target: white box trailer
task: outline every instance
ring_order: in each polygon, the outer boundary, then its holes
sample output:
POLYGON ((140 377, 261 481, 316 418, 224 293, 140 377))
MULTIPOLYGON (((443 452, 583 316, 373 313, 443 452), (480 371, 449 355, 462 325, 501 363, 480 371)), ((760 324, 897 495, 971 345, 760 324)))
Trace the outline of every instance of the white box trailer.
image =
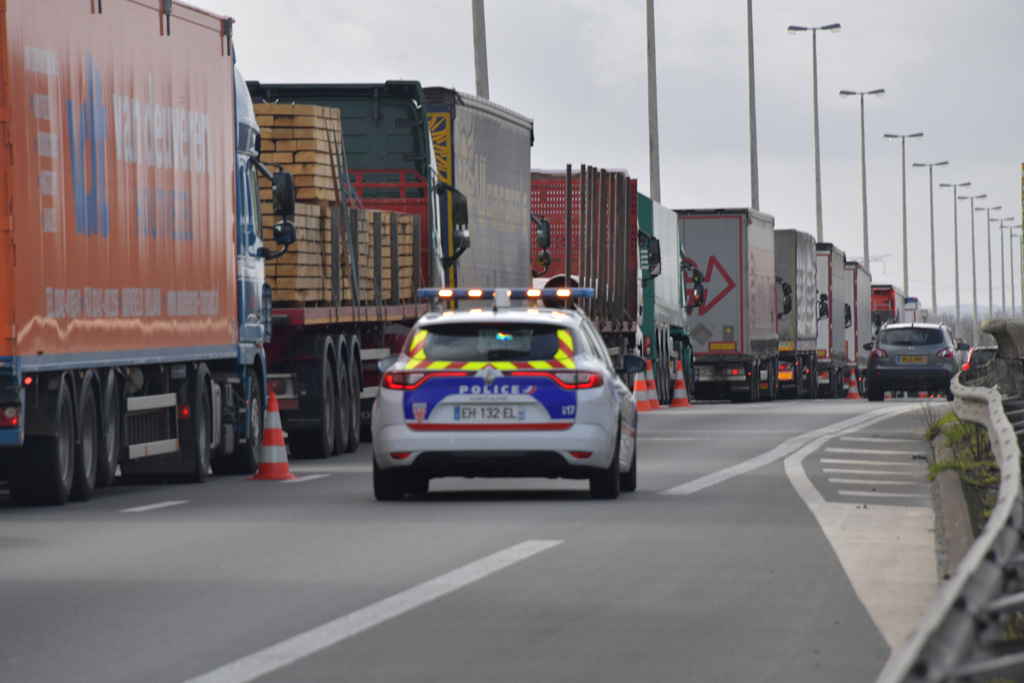
MULTIPOLYGON (((694 354, 694 374, 692 391, 694 398, 728 398, 734 401, 757 400, 761 397, 774 401, 778 387, 778 346, 774 227, 774 217, 753 209, 678 210, 680 230, 687 258, 704 276, 704 302, 690 314, 690 341, 694 354)), ((693 287, 687 273, 687 284, 693 287)))
POLYGON ((846 363, 845 306, 845 253, 830 243, 818 243, 816 257, 819 304, 823 311, 826 305, 829 313, 818 320, 817 333, 817 374, 818 396, 830 398, 844 396, 846 363))
POLYGON ((845 261, 845 289, 846 303, 851 313, 850 323, 846 328, 846 353, 848 366, 855 370, 858 386, 858 392, 862 394, 865 390, 863 382, 871 352, 863 348, 864 344, 872 342, 871 307, 871 281, 870 272, 858 261, 845 261))
POLYGON ((816 396, 817 319, 818 313, 816 286, 816 241, 813 235, 795 230, 775 230, 776 295, 779 307, 777 328, 779 336, 779 379, 780 393, 811 398, 816 396))

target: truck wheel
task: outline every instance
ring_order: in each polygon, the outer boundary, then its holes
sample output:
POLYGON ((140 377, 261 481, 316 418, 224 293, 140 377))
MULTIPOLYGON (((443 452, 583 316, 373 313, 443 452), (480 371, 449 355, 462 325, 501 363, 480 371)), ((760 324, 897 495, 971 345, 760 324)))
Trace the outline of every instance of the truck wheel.
POLYGON ((75 444, 74 433, 74 407, 70 390, 65 382, 61 382, 57 404, 56 424, 57 428, 56 434, 44 436, 28 436, 11 465, 9 486, 11 495, 15 503, 21 506, 62 505, 69 499, 74 477, 75 444))
POLYGON ((193 437, 185 447, 185 451, 188 456, 189 464, 194 467, 193 471, 186 475, 186 481, 193 483, 201 483, 207 480, 211 462, 211 402, 206 382, 201 379, 198 389, 198 399, 195 404, 192 416, 193 426, 193 437))
POLYGON ((337 378, 337 392, 335 416, 335 436, 333 454, 338 455, 346 452, 348 444, 351 425, 350 417, 351 409, 351 391, 346 360, 339 356, 337 378))
POLYGON ((113 483, 119 462, 121 447, 121 409, 120 386, 113 372, 111 372, 105 385, 103 402, 100 456, 97 463, 96 487, 106 487, 113 483))
POLYGON ((350 407, 348 417, 349 421, 348 436, 345 452, 353 452, 358 448, 361 438, 362 423, 361 408, 361 368, 357 367, 354 361, 348 366, 349 380, 349 402, 350 407))
POLYGON ((289 437, 294 457, 301 458, 323 459, 329 457, 334 451, 336 410, 335 379, 333 367, 328 363, 322 363, 317 371, 321 392, 320 430, 312 430, 290 431, 289 437))
POLYGON ((73 483, 71 493, 71 500, 85 501, 90 499, 96 486, 97 463, 100 453, 100 433, 98 405, 93 383, 87 381, 82 383, 79 407, 78 442, 75 449, 73 483))
POLYGON ((259 377, 254 370, 248 369, 246 375, 248 387, 246 402, 249 427, 246 442, 237 445, 234 473, 239 474, 255 474, 261 462, 263 431, 263 393, 260 387, 259 377))
POLYGON ((379 501, 394 501, 401 500, 404 496, 405 491, 401 474, 391 471, 384 470, 379 467, 375 458, 373 458, 373 482, 375 498, 379 501))

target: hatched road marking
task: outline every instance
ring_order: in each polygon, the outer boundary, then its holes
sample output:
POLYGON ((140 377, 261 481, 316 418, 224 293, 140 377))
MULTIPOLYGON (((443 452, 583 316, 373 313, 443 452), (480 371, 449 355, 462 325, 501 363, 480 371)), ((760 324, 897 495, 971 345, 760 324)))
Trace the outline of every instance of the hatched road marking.
POLYGON ((531 540, 512 546, 322 625, 190 680, 185 683, 247 683, 339 643, 389 620, 397 617, 560 544, 562 540, 531 540))

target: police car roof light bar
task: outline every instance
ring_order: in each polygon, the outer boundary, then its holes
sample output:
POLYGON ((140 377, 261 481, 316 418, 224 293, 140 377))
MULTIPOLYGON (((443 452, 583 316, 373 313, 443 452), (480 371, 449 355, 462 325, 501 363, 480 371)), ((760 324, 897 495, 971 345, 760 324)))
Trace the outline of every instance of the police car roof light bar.
POLYGON ((526 300, 552 298, 594 298, 594 288, 545 288, 541 289, 533 288, 419 288, 416 295, 421 299, 427 299, 434 298, 450 300, 487 300, 495 298, 496 292, 501 291, 506 294, 510 300, 526 300))

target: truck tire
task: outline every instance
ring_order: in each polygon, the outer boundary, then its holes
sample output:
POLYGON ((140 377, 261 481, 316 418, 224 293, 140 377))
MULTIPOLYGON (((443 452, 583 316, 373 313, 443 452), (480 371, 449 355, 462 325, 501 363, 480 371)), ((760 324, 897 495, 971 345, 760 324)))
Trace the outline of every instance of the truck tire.
POLYGON ((342 353, 339 353, 337 365, 335 411, 335 434, 333 454, 340 455, 347 450, 351 425, 350 415, 351 411, 351 390, 347 363, 342 353))
POLYGON ((185 443, 183 449, 187 465, 191 467, 191 471, 185 474, 185 481, 192 483, 201 483, 207 480, 211 464, 212 451, 211 446, 211 428, 212 423, 211 402, 208 385, 203 374, 197 374, 193 397, 195 397, 191 419, 190 439, 185 443))
POLYGON ((68 384, 62 381, 60 385, 55 417, 56 433, 52 435, 26 437, 24 446, 19 450, 11 464, 9 475, 10 494, 15 503, 20 506, 63 505, 69 500, 74 476, 75 443, 74 434, 74 405, 68 384))
POLYGON ((325 459, 333 453, 335 441, 336 398, 336 373, 330 361, 324 359, 317 365, 316 374, 320 389, 320 430, 295 430, 289 432, 289 440, 294 458, 325 459))
POLYGON ((111 485, 114 480, 119 462, 122 444, 121 405, 121 390, 115 371, 110 371, 104 384, 103 393, 104 398, 101 407, 101 439, 100 454, 97 464, 96 486, 101 488, 111 485))
POLYGON ((79 402, 78 437, 75 447, 73 484, 70 498, 76 501, 85 501, 90 499, 95 488, 97 472, 97 462, 100 456, 100 426, 98 401, 95 389, 95 384, 91 379, 92 375, 87 373, 86 379, 81 385, 79 402))
POLYGON ((361 392, 362 383, 361 378, 361 370, 353 355, 348 365, 349 381, 349 399, 350 403, 348 439, 344 452, 354 452, 358 447, 362 437, 361 392))
POLYGON ((246 398, 248 429, 246 442, 238 444, 235 453, 233 472, 237 474, 255 474, 261 462, 263 433, 263 410, 264 402, 258 374, 251 368, 246 371, 247 386, 246 398))

